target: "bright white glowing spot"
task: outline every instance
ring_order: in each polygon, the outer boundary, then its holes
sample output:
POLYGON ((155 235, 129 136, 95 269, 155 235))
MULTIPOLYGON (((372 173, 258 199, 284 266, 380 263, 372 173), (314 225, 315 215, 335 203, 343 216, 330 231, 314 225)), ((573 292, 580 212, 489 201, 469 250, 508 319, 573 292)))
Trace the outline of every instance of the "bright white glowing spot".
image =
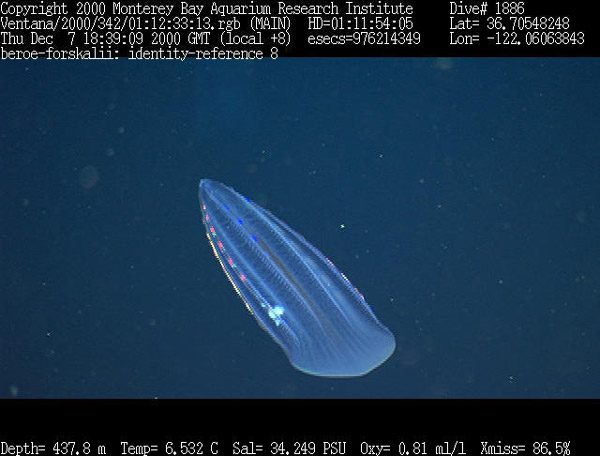
POLYGON ((282 323, 282 319, 281 317, 284 313, 284 309, 282 306, 276 305, 278 306, 273 307, 268 310, 268 314, 271 319, 275 322, 276 326, 278 326, 282 323))

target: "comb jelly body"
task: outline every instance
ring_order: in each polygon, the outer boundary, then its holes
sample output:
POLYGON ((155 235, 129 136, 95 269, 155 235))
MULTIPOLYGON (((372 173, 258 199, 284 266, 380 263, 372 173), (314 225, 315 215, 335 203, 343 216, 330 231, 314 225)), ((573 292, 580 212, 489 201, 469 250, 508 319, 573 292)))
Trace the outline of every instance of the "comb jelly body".
POLYGON ((226 185, 212 180, 204 179, 200 182, 199 195, 204 223, 209 241, 215 255, 233 286, 259 324, 283 350, 294 367, 308 374, 326 377, 352 377, 364 375, 379 366, 395 351, 395 337, 376 317, 362 295, 334 265, 331 261, 289 226, 266 210, 226 185))

